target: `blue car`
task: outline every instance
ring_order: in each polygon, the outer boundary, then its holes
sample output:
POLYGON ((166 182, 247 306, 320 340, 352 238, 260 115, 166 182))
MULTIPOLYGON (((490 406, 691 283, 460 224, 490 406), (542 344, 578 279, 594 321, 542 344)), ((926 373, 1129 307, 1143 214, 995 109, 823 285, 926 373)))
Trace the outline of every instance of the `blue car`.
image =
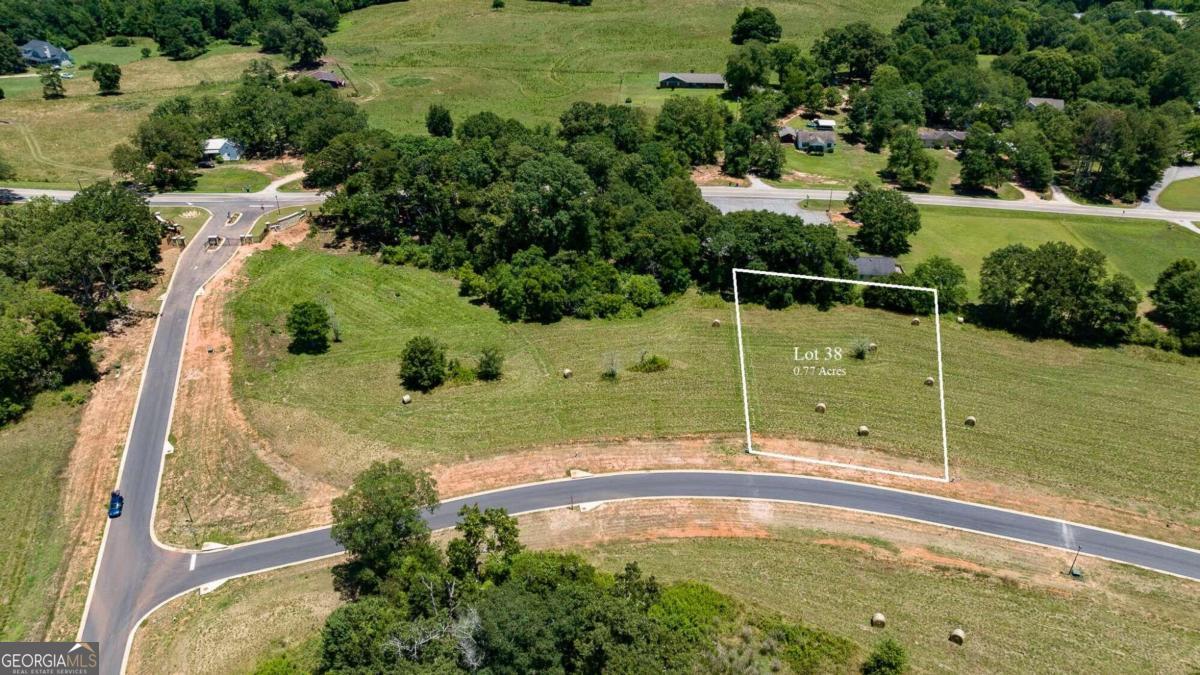
POLYGON ((124 498, 119 491, 113 491, 110 497, 110 501, 108 511, 109 518, 118 518, 122 513, 124 501, 124 498))

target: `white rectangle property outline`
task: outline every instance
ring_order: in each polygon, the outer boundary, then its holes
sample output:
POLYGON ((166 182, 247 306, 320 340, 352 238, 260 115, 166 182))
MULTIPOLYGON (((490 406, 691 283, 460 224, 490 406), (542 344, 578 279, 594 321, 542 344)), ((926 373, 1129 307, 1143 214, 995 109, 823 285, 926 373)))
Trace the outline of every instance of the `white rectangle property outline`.
POLYGON ((943 372, 939 298, 937 288, 911 286, 870 281, 845 279, 829 277, 734 268, 732 272, 735 304, 735 316, 746 434, 746 447, 749 454, 758 455, 854 470, 878 473, 916 479, 950 483, 943 372), (938 388, 941 422, 941 440, 943 452, 943 473, 941 477, 853 464, 758 451, 753 448, 745 361, 737 273, 815 281, 843 283, 861 286, 871 286, 904 290, 929 292, 933 293, 938 381, 938 388))

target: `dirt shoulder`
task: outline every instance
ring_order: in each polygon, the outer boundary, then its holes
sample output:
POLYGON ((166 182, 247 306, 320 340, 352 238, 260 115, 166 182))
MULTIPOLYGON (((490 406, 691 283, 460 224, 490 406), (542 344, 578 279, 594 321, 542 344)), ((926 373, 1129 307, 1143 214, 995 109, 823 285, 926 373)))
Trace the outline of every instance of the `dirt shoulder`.
POLYGON ((62 579, 46 639, 63 640, 74 638, 78 629, 105 523, 104 508, 113 485, 131 421, 161 301, 182 251, 177 247, 164 245, 162 249, 162 275, 152 288, 132 294, 128 301, 140 318, 102 337, 94 347, 100 378, 93 386, 82 416, 68 465, 63 474, 65 482, 60 511, 69 534, 59 573, 62 579))

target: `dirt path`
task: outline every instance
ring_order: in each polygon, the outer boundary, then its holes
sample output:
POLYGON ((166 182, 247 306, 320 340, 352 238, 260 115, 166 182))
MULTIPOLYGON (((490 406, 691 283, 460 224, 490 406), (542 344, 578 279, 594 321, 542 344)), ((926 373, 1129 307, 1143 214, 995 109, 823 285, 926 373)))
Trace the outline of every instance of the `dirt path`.
POLYGON ((102 177, 108 177, 112 175, 110 171, 53 160, 44 154, 36 137, 24 124, 14 124, 24 140, 32 158, 38 162, 56 168, 82 172, 102 177))

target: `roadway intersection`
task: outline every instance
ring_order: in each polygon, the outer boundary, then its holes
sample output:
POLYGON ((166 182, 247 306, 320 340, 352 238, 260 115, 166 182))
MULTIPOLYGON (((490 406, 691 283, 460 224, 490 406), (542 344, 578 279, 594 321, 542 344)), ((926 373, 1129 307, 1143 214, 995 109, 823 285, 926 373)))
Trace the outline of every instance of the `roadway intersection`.
MULTIPOLYGON (((214 215, 181 256, 163 301, 119 473, 117 486, 127 498, 123 517, 108 522, 79 634, 81 640, 101 642, 101 673, 121 673, 136 627, 148 614, 172 598, 203 585, 340 553, 327 527, 210 551, 193 551, 163 546, 153 535, 153 518, 192 303, 209 278, 234 256, 239 235, 248 231, 260 213, 278 206, 309 204, 321 199, 313 194, 269 192, 246 194, 168 194, 151 197, 151 206, 203 206, 214 215), (211 249, 203 245, 208 235, 224 236, 226 244, 211 249), (243 217, 228 225, 229 215, 241 213, 243 217)), ((785 501, 846 509, 907 519, 1040 545, 1058 547, 1200 581, 1200 551, 1055 519, 860 483, 801 476, 699 471, 668 471, 601 475, 518 486, 447 501, 427 518, 435 529, 452 525, 459 506, 469 503, 503 507, 514 514, 591 502, 678 497, 785 501)), ((741 208, 796 209, 799 199, 826 199, 830 191, 786 191, 769 188, 702 188, 703 195, 726 211, 741 208)), ((916 195, 913 201, 946 205, 1122 217, 1117 209, 1073 204, 1016 202, 916 195)), ((1128 217, 1200 221, 1200 213, 1165 212, 1155 208, 1130 210, 1128 217)), ((12 190, 24 199, 39 195, 68 200, 73 193, 61 191, 12 190)), ((835 190, 832 199, 845 197, 835 190)))

